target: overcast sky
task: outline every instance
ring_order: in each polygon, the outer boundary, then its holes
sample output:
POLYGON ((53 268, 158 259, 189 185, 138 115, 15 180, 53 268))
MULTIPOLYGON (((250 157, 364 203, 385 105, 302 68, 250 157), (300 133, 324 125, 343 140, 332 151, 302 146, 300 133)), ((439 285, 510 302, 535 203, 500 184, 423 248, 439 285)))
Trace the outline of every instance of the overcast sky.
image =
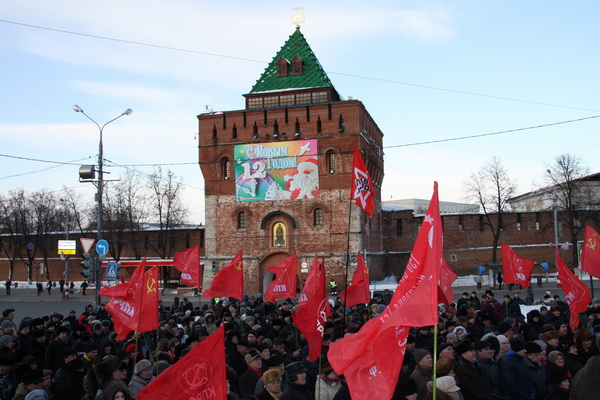
MULTIPOLYGON (((0 93, 0 193, 16 188, 61 190, 63 186, 75 189, 91 202, 95 188, 78 182, 78 164, 95 164, 98 150, 98 128, 71 108, 76 103, 101 125, 130 107, 134 113, 110 124, 104 131, 104 152, 114 179, 124 172, 124 166, 161 164, 183 178, 186 188, 185 201, 191 211, 188 222, 204 222, 203 181, 197 162, 197 117, 207 106, 217 112, 244 108, 243 94, 248 92, 294 29, 290 20, 292 8, 304 7, 305 21, 300 28, 340 95, 361 100, 384 134, 385 172, 382 200, 431 197, 433 180, 440 182, 440 201, 463 201, 463 183, 469 174, 497 155, 517 183, 519 193, 530 191, 554 158, 565 151, 582 157, 592 172, 600 172, 600 117, 600 106, 598 1, 439 1, 293 1, 230 2, 133 0, 117 1, 3 0, 0 4, 0 93), (513 130, 517 131, 467 139, 425 144, 416 144, 513 130)), ((135 167, 147 174, 152 166, 135 167)))

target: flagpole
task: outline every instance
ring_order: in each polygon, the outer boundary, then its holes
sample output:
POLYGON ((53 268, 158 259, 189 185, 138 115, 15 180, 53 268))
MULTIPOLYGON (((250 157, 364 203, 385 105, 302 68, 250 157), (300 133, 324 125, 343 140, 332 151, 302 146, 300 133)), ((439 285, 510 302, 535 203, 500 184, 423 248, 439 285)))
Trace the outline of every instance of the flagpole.
POLYGON ((317 387, 318 393, 318 395, 316 400, 320 400, 321 390, 320 392, 321 382, 322 364, 322 356, 319 356, 319 371, 317 381, 318 389, 317 387))
POLYGON ((438 332, 438 327, 437 323, 434 327, 434 344, 433 365, 433 400, 435 400, 437 391, 436 378, 437 373, 436 372, 437 358, 437 354, 438 332))
POLYGON ((351 227, 351 223, 352 199, 349 200, 348 221, 348 226, 347 247, 346 262, 345 275, 344 300, 343 308, 344 322, 343 326, 345 332, 346 326, 346 313, 345 311, 347 307, 347 298, 348 278, 350 258, 350 241, 351 227))

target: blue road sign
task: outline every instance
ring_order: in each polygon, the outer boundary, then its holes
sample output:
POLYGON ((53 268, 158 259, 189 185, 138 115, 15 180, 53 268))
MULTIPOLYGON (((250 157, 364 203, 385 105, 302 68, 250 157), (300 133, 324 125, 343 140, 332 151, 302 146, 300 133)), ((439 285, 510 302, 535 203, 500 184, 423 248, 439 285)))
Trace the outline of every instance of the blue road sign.
POLYGON ((101 240, 99 240, 96 245, 96 250, 98 254, 102 256, 107 254, 109 249, 109 245, 107 241, 103 239, 101 240))
POLYGON ((119 264, 117 263, 109 263, 108 265, 107 263, 106 279, 111 280, 113 280, 117 279, 118 268, 119 264))

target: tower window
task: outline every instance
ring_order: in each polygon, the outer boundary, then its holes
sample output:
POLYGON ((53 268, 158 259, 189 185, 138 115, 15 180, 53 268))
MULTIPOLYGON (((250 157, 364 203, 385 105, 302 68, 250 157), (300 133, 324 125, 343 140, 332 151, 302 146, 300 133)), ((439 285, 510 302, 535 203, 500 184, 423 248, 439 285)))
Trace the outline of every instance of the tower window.
POLYGON ((237 139, 237 128, 235 122, 232 129, 232 139, 237 139))
POLYGON ((284 77, 288 76, 288 67, 289 63, 285 58, 281 57, 278 61, 277 63, 278 67, 278 77, 284 77))
POLYGON ((231 176, 231 165, 228 158, 226 157, 225 157, 221 159, 220 164, 221 170, 221 174, 223 178, 223 180, 229 180, 231 176))
POLYGON ((302 58, 298 55, 297 55, 293 58, 292 62, 293 74, 295 76, 299 76, 303 75, 303 62, 302 58))
POLYGON ((316 208, 313 212, 313 217, 314 227, 321 227, 323 224, 323 213, 322 209, 318 208, 316 208))
POLYGON ((246 215, 244 211, 240 211, 237 216, 237 221, 238 229, 246 229, 246 215))
POLYGON ((397 236, 402 236, 403 232, 403 224, 402 219, 397 219, 396 222, 396 230, 397 236))
POLYGON ((333 151, 329 151, 326 153, 327 167, 330 174, 335 174, 336 170, 335 165, 335 154, 333 151))
POLYGON ((322 123, 320 119, 320 118, 319 116, 316 124, 316 127, 317 133, 321 133, 322 129, 322 123))

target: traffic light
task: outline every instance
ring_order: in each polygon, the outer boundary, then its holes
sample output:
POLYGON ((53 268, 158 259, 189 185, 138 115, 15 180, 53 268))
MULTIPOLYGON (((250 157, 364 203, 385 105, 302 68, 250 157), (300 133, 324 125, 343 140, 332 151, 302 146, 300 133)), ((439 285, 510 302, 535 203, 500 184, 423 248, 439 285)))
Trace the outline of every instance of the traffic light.
POLYGON ((80 273, 82 277, 89 281, 93 281, 95 273, 95 264, 96 260, 88 253, 81 255, 82 260, 81 264, 80 264, 83 270, 80 273))
POLYGON ((218 270, 218 269, 216 261, 213 260, 212 263, 212 272, 217 272, 218 270))

